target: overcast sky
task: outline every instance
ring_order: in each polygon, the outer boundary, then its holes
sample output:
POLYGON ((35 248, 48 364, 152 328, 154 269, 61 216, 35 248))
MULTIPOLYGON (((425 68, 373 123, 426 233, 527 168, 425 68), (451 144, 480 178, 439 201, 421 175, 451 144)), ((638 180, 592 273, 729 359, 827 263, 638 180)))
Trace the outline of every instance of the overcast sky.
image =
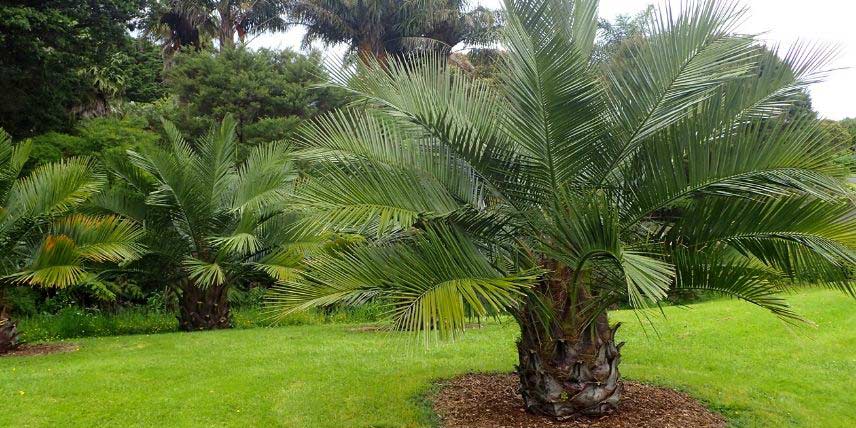
MULTIPOLYGON (((823 117, 837 120, 847 117, 856 117, 856 0, 743 0, 750 8, 750 13, 740 30, 746 33, 762 33, 761 38, 771 43, 779 43, 785 49, 796 40, 834 44, 840 48, 841 53, 831 65, 832 68, 846 68, 835 72, 824 82, 811 87, 813 106, 823 117)), ((679 0, 602 0, 599 15, 610 20, 619 14, 632 14, 642 10, 649 4, 659 5, 669 1, 676 7, 680 4, 679 0)), ((303 32, 297 28, 285 33, 263 35, 252 42, 252 47, 298 48, 303 32)), ((499 8, 502 0, 481 0, 472 2, 493 8, 499 8)))

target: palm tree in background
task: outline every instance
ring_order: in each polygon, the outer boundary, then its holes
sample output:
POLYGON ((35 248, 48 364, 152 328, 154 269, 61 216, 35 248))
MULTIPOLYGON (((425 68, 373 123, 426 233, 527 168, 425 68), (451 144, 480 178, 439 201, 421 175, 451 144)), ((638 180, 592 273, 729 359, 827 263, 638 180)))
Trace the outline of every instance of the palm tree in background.
POLYGON ((238 280, 257 281, 290 279, 299 268, 305 253, 322 248, 326 242, 323 237, 307 237, 293 233, 294 215, 284 214, 295 173, 287 148, 281 143, 262 144, 253 148, 243 162, 237 158, 236 121, 228 115, 222 122, 191 145, 169 121, 164 123, 169 145, 164 149, 154 149, 141 153, 129 152, 129 158, 115 158, 110 161, 110 169, 119 185, 100 195, 93 201, 97 206, 135 221, 144 226, 149 252, 139 266, 148 278, 155 278, 173 289, 179 297, 179 327, 185 331, 229 328, 232 324, 227 292, 238 280))
POLYGON ((318 40, 328 46, 340 43, 348 44, 352 53, 361 58, 378 58, 382 60, 388 55, 398 56, 416 50, 436 50, 448 53, 452 47, 462 42, 470 44, 485 44, 494 41, 502 19, 496 12, 480 7, 469 9, 466 0, 360 0, 356 1, 342 0, 288 0, 286 8, 289 22, 305 26, 307 31, 304 40, 304 46, 318 40))
MULTIPOLYGON (((137 259, 143 250, 140 240, 141 232, 133 223, 113 216, 95 216, 73 213, 87 201, 105 184, 105 176, 97 172, 90 160, 71 159, 38 167, 28 175, 21 177, 21 172, 28 158, 31 146, 29 142, 13 145, 8 134, 0 128, 0 287, 12 285, 25 285, 60 288, 80 284, 103 285, 104 280, 98 273, 105 264, 127 262, 137 259)), ((18 347, 18 334, 15 322, 11 319, 4 306, 0 303, 0 355, 18 347)))
POLYGON ((597 0, 507 0, 500 83, 492 85, 451 69, 439 54, 413 62, 392 58, 358 64, 356 75, 343 71, 336 77, 363 101, 360 109, 333 113, 305 128, 300 138, 313 175, 294 196, 306 216, 315 224, 335 231, 360 231, 368 242, 334 255, 313 258, 300 278, 279 286, 269 301, 284 313, 339 303, 385 302, 396 327, 447 338, 461 332, 468 317, 510 313, 520 326, 517 371, 526 408, 535 413, 559 417, 613 412, 620 398, 620 348, 607 309, 625 303, 646 316, 673 290, 701 290, 733 296, 762 307, 787 321, 800 320, 778 293, 798 285, 820 285, 854 293, 851 277, 856 260, 856 223, 853 199, 842 180, 848 172, 835 161, 841 150, 812 117, 783 118, 803 88, 819 79, 830 51, 797 46, 782 58, 787 67, 774 67, 775 55, 764 55, 755 38, 732 32, 747 11, 733 2, 706 1, 652 12, 644 43, 631 44, 620 60, 600 65, 592 58, 597 22, 597 0))
POLYGON ((146 33, 153 37, 164 41, 164 54, 168 57, 185 46, 200 49, 208 45, 211 40, 217 40, 220 49, 232 48, 237 43, 244 44, 248 35, 259 34, 266 31, 277 31, 286 29, 286 23, 282 14, 284 10, 285 0, 253 0, 249 1, 231 0, 152 0, 148 3, 146 16, 143 22, 146 33))

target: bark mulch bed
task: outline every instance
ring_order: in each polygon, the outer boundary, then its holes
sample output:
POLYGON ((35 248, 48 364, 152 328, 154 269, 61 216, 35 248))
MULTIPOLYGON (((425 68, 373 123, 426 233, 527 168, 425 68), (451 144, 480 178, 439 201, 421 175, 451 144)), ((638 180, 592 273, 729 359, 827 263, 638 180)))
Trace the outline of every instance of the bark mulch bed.
POLYGON ((0 357, 11 356, 34 356, 68 352, 73 352, 79 350, 79 346, 72 343, 42 343, 40 344, 24 344, 15 350, 4 354, 0 354, 0 357))
POLYGON ((554 427, 595 428, 687 428, 692 427, 717 428, 726 427, 726 420, 720 415, 713 413, 695 399, 677 391, 631 382, 624 382, 624 390, 618 411, 614 414, 596 418, 583 417, 562 421, 533 415, 525 412, 518 391, 518 379, 516 374, 468 374, 439 383, 439 390, 433 398, 433 408, 446 428, 550 428, 554 427))

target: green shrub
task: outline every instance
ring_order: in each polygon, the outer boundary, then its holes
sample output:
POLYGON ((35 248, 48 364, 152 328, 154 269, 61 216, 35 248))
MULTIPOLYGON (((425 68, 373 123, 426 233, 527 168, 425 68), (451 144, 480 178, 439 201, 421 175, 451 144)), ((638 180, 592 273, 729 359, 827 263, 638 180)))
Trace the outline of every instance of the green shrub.
POLYGON ((182 52, 175 57, 174 64, 166 74, 165 81, 179 108, 173 111, 174 116, 166 116, 188 134, 200 134, 229 113, 238 120, 237 135, 240 143, 256 143, 280 139, 290 134, 296 124, 303 120, 344 104, 347 100, 344 91, 317 86, 326 79, 320 53, 314 52, 307 55, 290 50, 274 51, 265 49, 253 50, 239 48, 226 50, 216 54, 209 52, 182 52))
POLYGON ((67 157, 78 156, 83 153, 93 152, 91 148, 87 147, 87 141, 80 137, 72 135, 56 132, 49 132, 32 138, 32 146, 29 159, 25 167, 27 171, 39 165, 54 162, 67 157))
MULTIPOLYGON (((138 307, 121 310, 115 313, 68 306, 53 314, 42 314, 27 316, 19 319, 18 327, 24 341, 29 342, 53 341, 73 338, 144 334, 152 334, 178 331, 175 313, 138 307)), ((328 323, 349 324, 378 322, 383 319, 381 308, 373 304, 360 307, 338 309, 328 313, 320 310, 316 310, 292 314, 278 320, 273 319, 270 312, 258 307, 233 310, 233 327, 242 329, 288 325, 316 325, 328 323)))
POLYGON ((89 119, 81 121, 75 130, 75 135, 53 132, 42 134, 32 138, 32 146, 30 159, 27 164, 26 168, 30 169, 36 166, 57 161, 63 158, 82 156, 90 156, 99 158, 108 153, 122 153, 129 149, 139 150, 143 147, 155 145, 160 138, 158 134, 148 129, 150 124, 147 119, 141 116, 133 115, 126 115, 122 117, 104 117, 89 119))
POLYGON ((102 117, 81 121, 77 128, 78 135, 87 142, 85 147, 90 150, 89 154, 109 152, 123 152, 128 149, 138 150, 143 147, 152 146, 159 140, 158 134, 147 129, 149 125, 148 121, 142 117, 129 115, 120 118, 114 117, 102 117))
POLYGON ((33 288, 28 286, 10 286, 0 288, 0 307, 5 307, 11 310, 12 314, 16 316, 27 316, 32 315, 38 312, 39 292, 33 288))
POLYGON ((301 118, 294 116, 289 116, 285 117, 268 117, 259 119, 257 122, 249 124, 244 127, 244 140, 249 144, 256 145, 264 142, 289 139, 293 134, 297 127, 301 123, 301 118))

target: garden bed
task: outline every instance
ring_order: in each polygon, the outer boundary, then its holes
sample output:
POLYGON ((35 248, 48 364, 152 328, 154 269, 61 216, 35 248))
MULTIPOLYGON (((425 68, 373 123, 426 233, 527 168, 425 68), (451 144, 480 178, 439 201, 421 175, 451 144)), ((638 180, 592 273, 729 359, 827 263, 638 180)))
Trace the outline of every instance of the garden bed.
POLYGON ((39 343, 37 344, 22 344, 19 348, 5 354, 0 355, 0 357, 23 356, 30 356, 45 355, 57 353, 72 352, 76 351, 80 348, 78 345, 71 343, 39 343))
POLYGON ((726 426, 726 421, 722 416, 712 412, 696 400, 682 393, 669 389, 632 382, 624 382, 624 389, 618 412, 606 416, 595 418, 584 417, 560 421, 527 413, 524 409, 521 397, 518 393, 518 377, 514 374, 466 374, 441 383, 439 390, 434 398, 434 409, 441 419, 443 428, 539 428, 543 427, 606 428, 666 428, 675 427, 718 428, 726 426))

